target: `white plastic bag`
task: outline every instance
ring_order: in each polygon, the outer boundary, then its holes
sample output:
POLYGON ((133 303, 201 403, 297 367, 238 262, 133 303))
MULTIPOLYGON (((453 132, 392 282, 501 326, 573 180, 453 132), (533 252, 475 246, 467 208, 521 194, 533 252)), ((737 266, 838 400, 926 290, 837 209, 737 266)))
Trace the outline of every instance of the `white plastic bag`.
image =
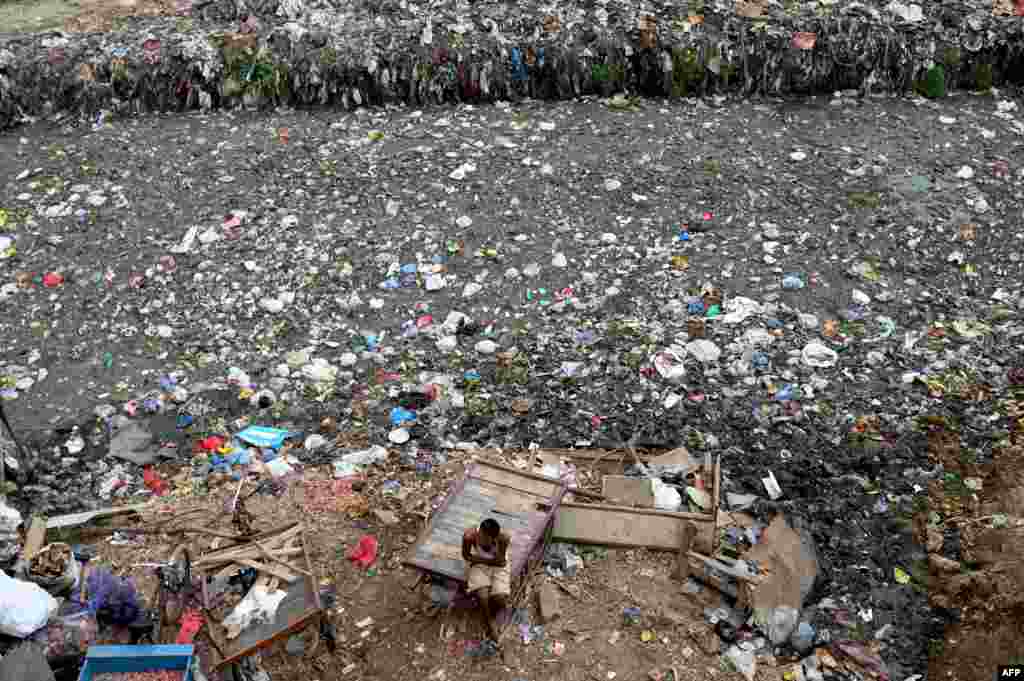
POLYGON ((333 462, 335 478, 349 477, 358 473, 359 469, 387 459, 388 455, 388 450, 379 445, 375 445, 365 450, 361 450, 347 454, 338 459, 333 462))
POLYGON ((756 673, 756 657, 754 651, 742 649, 735 645, 733 645, 723 654, 743 676, 750 681, 754 681, 756 673))
POLYGON ((25 638, 46 625, 50 617, 55 614, 59 606, 57 600, 43 589, 35 584, 11 578, 0 570, 0 633, 19 638, 25 638))
POLYGON ((815 368, 829 368, 835 366, 838 362, 838 354, 830 348, 819 342, 811 342, 804 347, 801 353, 802 362, 807 366, 815 368))
POLYGON ((236 638, 238 634, 252 624, 264 622, 273 619, 280 604, 287 595, 285 591, 278 589, 270 593, 263 585, 255 585, 229 615, 223 619, 223 623, 228 629, 228 639, 236 638))
POLYGON ((656 509, 671 511, 678 511, 682 505, 682 498, 678 491, 673 487, 667 485, 657 478, 652 478, 652 483, 654 495, 654 504, 656 509))

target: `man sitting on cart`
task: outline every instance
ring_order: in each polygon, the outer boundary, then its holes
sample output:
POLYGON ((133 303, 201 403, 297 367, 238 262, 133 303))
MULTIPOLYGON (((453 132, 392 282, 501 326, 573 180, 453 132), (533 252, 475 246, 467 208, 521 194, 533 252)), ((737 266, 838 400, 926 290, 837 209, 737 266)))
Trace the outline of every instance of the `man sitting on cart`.
POLYGON ((468 591, 476 594, 481 605, 488 635, 497 642, 498 638, 495 625, 495 619, 506 606, 510 595, 511 573, 507 558, 508 547, 510 543, 510 536, 501 530, 499 523, 494 518, 487 518, 476 528, 468 528, 464 534, 462 544, 462 556, 469 567, 467 575, 468 591))

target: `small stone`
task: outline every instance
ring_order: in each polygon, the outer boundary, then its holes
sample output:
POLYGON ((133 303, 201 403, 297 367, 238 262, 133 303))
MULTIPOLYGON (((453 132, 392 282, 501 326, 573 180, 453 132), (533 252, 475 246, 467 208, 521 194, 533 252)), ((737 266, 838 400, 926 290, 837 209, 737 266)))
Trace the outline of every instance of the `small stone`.
POLYGON ((568 262, 567 258, 564 253, 560 253, 555 254, 552 260, 551 265, 557 268, 563 268, 567 266, 568 262))
POLYGON ((388 526, 395 525, 399 522, 399 518, 394 512, 387 510, 374 509, 373 513, 377 520, 383 524, 388 526))

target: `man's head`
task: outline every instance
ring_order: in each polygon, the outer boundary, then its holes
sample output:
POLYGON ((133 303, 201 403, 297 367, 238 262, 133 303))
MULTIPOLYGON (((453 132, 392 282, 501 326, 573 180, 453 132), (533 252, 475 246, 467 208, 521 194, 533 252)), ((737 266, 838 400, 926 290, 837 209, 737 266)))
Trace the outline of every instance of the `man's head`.
POLYGON ((480 526, 480 532, 486 537, 493 540, 497 539, 501 531, 499 523, 494 518, 488 518, 483 521, 480 526))

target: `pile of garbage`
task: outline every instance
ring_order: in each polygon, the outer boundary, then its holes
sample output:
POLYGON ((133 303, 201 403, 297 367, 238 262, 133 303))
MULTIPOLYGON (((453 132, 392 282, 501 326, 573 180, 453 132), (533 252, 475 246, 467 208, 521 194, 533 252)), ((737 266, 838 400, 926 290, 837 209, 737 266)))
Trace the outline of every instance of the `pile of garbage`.
POLYGON ((93 122, 131 112, 289 105, 355 108, 367 105, 494 101, 524 97, 567 99, 589 94, 619 95, 620 106, 629 107, 631 96, 687 96, 730 93, 904 92, 914 89, 941 97, 949 87, 982 90, 1020 78, 1022 54, 1021 7, 1002 7, 1006 0, 910 4, 740 1, 690 2, 688 8, 661 2, 640 6, 620 2, 560 4, 556 10, 539 3, 390 3, 311 3, 289 0, 241 4, 228 0, 176 3, 179 16, 139 19, 111 33, 17 35, 0 38, 0 129, 44 115, 83 115, 93 122))

